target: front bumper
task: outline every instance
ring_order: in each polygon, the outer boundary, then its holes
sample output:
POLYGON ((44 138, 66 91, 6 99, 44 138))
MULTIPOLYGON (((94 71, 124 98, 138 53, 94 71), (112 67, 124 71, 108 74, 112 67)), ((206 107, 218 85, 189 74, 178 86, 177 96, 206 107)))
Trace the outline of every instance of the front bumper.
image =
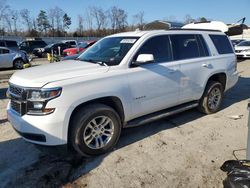
POLYGON ((67 139, 63 137, 63 121, 60 119, 58 119, 58 115, 60 118, 59 112, 55 112, 49 115, 42 116, 38 116, 26 115, 21 116, 15 112, 15 111, 10 108, 10 104, 9 102, 7 109, 7 114, 9 122, 11 123, 16 132, 20 134, 26 141, 31 142, 37 144, 52 146, 67 144, 67 139))
POLYGON ((235 53, 238 58, 250 58, 250 52, 237 52, 235 53))
POLYGON ((238 79, 239 75, 237 71, 234 72, 229 76, 226 77, 228 78, 225 90, 227 90, 233 87, 238 81, 238 79))

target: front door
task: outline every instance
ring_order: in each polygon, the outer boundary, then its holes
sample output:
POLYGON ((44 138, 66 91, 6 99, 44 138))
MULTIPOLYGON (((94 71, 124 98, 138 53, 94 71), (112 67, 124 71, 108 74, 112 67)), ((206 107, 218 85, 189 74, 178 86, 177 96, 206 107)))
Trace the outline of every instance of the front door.
POLYGON ((134 61, 135 61, 139 54, 152 54, 154 57, 154 62, 146 64, 142 64, 138 66, 132 66, 128 75, 129 84, 132 100, 132 113, 134 118, 144 115, 167 108, 178 104, 179 98, 179 84, 180 80, 179 67, 178 62, 173 62, 169 38, 166 34, 163 36, 158 36, 151 38, 143 44, 139 51, 135 54, 134 61))

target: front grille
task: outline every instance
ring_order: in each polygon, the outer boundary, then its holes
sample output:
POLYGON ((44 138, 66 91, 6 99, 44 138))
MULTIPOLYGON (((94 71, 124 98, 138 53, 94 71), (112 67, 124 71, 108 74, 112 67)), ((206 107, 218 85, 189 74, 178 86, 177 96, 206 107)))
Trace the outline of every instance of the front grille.
POLYGON ((9 88, 10 100, 11 98, 10 104, 11 108, 21 116, 25 114, 27 110, 26 109, 27 104, 26 101, 26 93, 25 89, 19 86, 12 85, 10 84, 9 88))
POLYGON ((17 102, 18 101, 11 100, 11 108, 19 114, 21 115, 22 114, 21 109, 21 103, 17 102))
POLYGON ((9 89, 10 93, 15 95, 19 97, 22 97, 24 89, 20 87, 11 85, 10 84, 9 89))

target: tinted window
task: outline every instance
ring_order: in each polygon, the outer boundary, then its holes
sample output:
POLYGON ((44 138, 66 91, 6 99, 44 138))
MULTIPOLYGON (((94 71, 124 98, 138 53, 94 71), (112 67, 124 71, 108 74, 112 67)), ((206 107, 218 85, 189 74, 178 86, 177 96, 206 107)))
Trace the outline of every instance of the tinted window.
POLYGON ((7 48, 8 47, 17 47, 17 42, 15 41, 6 41, 7 48))
POLYGON ((238 46, 250 46, 250 41, 243 41, 239 43, 238 46))
POLYGON ((209 35, 219 54, 226 54, 233 53, 233 50, 230 42, 229 41, 227 36, 223 35, 209 35))
POLYGON ((40 46, 45 46, 47 44, 43 41, 34 41, 35 45, 40 46))
POLYGON ((0 45, 1 47, 5 47, 5 42, 4 41, 0 41, 0 45))
POLYGON ((73 41, 69 42, 70 45, 75 45, 77 44, 73 41))
POLYGON ((200 56, 202 57, 207 56, 209 56, 209 51, 206 43, 202 35, 197 35, 199 43, 200 56))
POLYGON ((173 52, 173 56, 175 60, 179 60, 193 58, 208 56, 209 54, 206 43, 205 42, 202 36, 198 35, 192 35, 186 34, 188 35, 172 35, 170 36, 172 45, 173 52))
POLYGON ((134 61, 137 59, 138 55, 143 54, 153 54, 155 62, 165 62, 170 61, 172 60, 170 43, 169 38, 168 36, 159 36, 151 38, 147 41, 146 41, 137 53, 134 59, 134 61))
POLYGON ((9 50, 5 49, 0 49, 0 54, 5 54, 9 53, 9 50))

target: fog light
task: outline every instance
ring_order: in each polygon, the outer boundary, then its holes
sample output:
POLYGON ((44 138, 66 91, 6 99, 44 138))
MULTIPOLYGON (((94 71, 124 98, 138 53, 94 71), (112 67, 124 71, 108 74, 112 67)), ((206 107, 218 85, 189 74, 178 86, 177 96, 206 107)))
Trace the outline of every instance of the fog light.
POLYGON ((36 109, 42 109, 43 107, 43 103, 41 102, 33 102, 33 108, 36 109))

